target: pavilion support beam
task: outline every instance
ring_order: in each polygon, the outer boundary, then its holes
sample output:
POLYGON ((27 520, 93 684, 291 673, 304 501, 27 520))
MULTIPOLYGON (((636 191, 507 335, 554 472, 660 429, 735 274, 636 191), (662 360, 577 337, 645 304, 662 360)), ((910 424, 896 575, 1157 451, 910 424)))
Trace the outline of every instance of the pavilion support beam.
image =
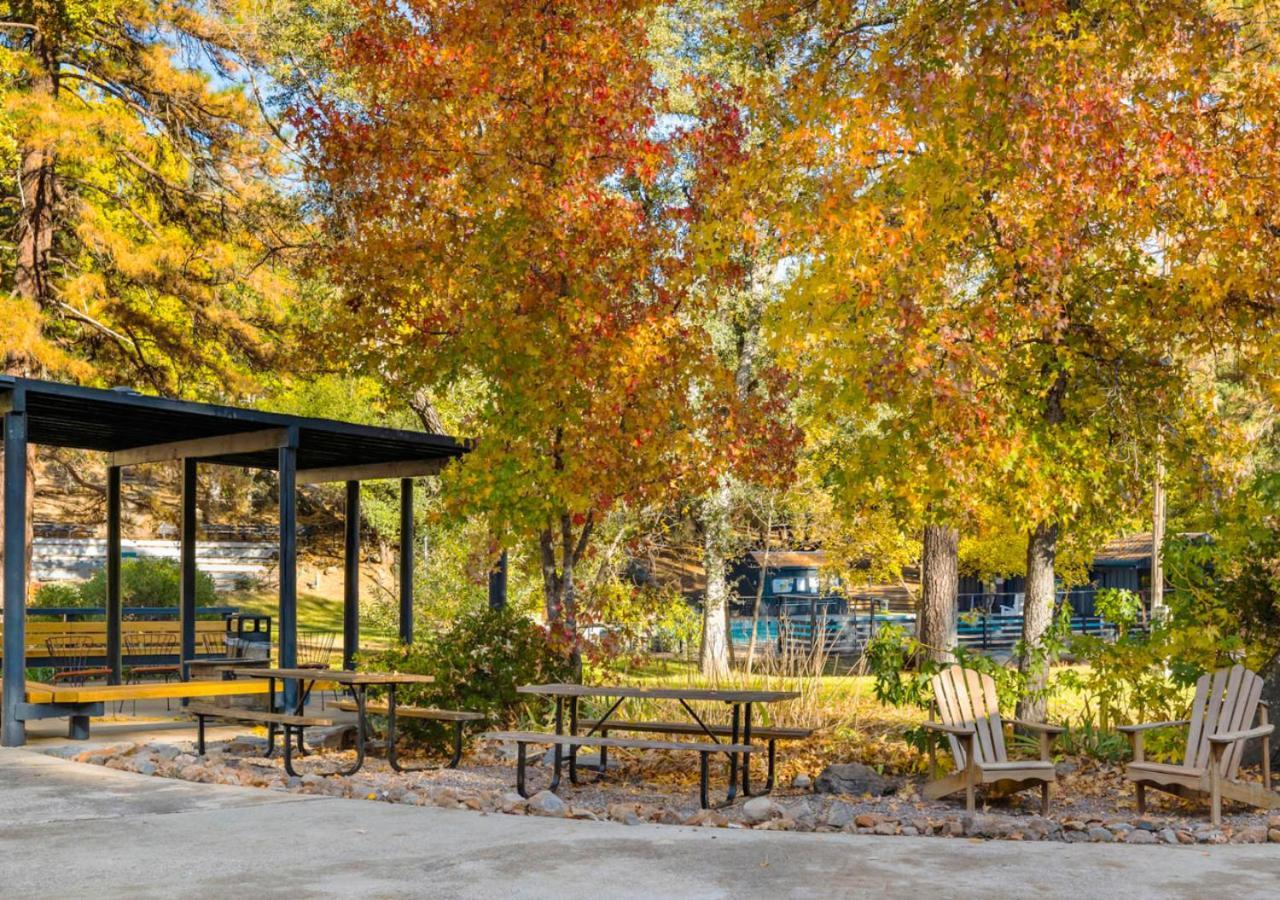
MULTIPOLYGON (((279 556, 278 663, 281 668, 295 668, 297 661, 297 547, 296 484, 298 433, 296 429, 290 429, 289 441, 278 449, 279 525, 279 556)), ((284 685, 284 708, 291 713, 297 707, 299 686, 297 680, 285 680, 284 685)))
MULTIPOLYGON (((197 462, 193 457, 182 460, 181 509, 179 533, 180 547, 180 660, 194 659, 195 654, 197 569, 196 562, 197 514, 196 498, 197 490, 197 462)), ((184 681, 190 678, 185 666, 181 669, 184 681)))
POLYGON ((131 448, 108 453, 108 466, 127 466, 192 458, 205 458, 258 452, 280 448, 288 441, 289 429, 275 428, 207 437, 131 448))
POLYGON ((4 522, 3 546, 4 634, 2 727, 0 731, 0 743, 4 746, 22 746, 25 742, 25 723, 19 716, 21 707, 25 702, 25 611, 27 580, 26 561, 27 459, 27 420, 19 394, 4 416, 3 518, 4 522))
POLYGON ((119 467, 112 466, 107 469, 106 519, 107 533, 106 560, 106 645, 107 665, 110 669, 109 684, 118 684, 122 683, 122 606, 121 583, 121 471, 119 467))
POLYGON ((343 481, 359 481, 375 479, 406 478, 439 474, 447 463, 449 459, 427 459, 371 463, 300 470, 297 475, 299 484, 310 484, 343 481))
POLYGON ((508 558, 508 552, 504 550, 489 574, 488 593, 489 608, 496 611, 504 609, 507 604, 508 558))
POLYGON ((400 533, 399 634, 401 642, 408 644, 413 642, 413 612, 414 548, 413 479, 404 477, 401 481, 400 533))
POLYGON ((343 620, 343 669, 355 670, 355 657, 359 648, 359 612, 360 502, 360 482, 353 480, 346 483, 346 494, 344 540, 344 597, 343 620))

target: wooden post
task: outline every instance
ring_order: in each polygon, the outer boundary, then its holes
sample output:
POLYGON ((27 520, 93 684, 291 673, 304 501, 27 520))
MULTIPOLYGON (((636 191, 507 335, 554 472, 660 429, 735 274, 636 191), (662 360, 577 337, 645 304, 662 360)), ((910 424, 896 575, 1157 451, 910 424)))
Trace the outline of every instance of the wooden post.
MULTIPOLYGON (((278 450, 279 516, 279 661, 280 668, 294 668, 297 661, 297 591, 296 484, 298 431, 290 428, 289 442, 278 450)), ((288 678, 284 683, 284 708, 291 713, 296 708, 298 696, 298 682, 288 678)))
POLYGON ((121 584, 121 488, 122 472, 119 466, 108 466, 107 471, 106 517, 107 521, 106 571, 106 646, 107 664, 110 670, 109 684, 120 684, 122 680, 122 607, 121 584))
POLYGON ((25 742, 25 722, 18 718, 19 706, 25 702, 25 671, 26 535, 27 483, 27 422, 21 394, 15 391, 13 408, 4 415, 4 472, 3 476, 4 516, 4 592, 3 723, 0 739, 2 746, 22 746, 25 742))
POLYGON ((413 584, 414 532, 413 499, 413 479, 404 477, 401 481, 400 556, 400 574, 399 634, 401 642, 408 644, 413 642, 413 584))
POLYGON ((500 610, 506 608, 507 602, 508 554, 505 549, 501 554, 496 564, 489 572, 488 599, 490 610, 500 610))
MULTIPOLYGON (((196 542, 197 520, 196 510, 197 474, 197 461, 193 458, 183 458, 182 463, 180 533, 180 659, 185 660, 194 658, 196 626, 196 542)), ((182 676, 184 680, 189 680, 189 674, 183 665, 182 676)))
POLYGON ((343 669, 354 670, 354 660, 359 644, 359 571, 360 537, 360 481, 347 481, 346 486, 346 498, 344 540, 344 601, 343 624, 343 669))

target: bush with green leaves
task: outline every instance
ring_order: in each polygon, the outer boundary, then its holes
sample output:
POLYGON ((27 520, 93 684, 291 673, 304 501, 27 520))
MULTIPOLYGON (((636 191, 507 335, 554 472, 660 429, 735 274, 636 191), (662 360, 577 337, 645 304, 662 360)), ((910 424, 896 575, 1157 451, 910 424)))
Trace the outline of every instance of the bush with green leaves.
MULTIPOLYGON (((123 606, 175 607, 179 604, 181 576, 179 562, 161 558, 142 557, 124 560, 121 569, 121 591, 123 606)), ((79 588, 84 602, 80 605, 102 607, 106 606, 106 569, 100 569, 79 588)), ((196 602, 197 606, 212 605, 216 600, 215 583, 208 573, 196 571, 196 602)))
MULTIPOLYGON (((386 651, 360 654, 360 668, 371 671, 393 671, 434 676, 434 683, 398 688, 397 703, 481 712, 490 726, 504 726, 524 720, 545 718, 549 704, 542 698, 516 693, 520 684, 566 681, 572 672, 568 656, 550 640, 547 630, 521 613, 508 609, 494 611, 486 607, 466 612, 446 629, 422 637, 411 645, 386 651)), ((452 725, 405 719, 397 722, 398 729, 413 739, 443 749, 451 738, 452 725)))
POLYGON ((78 585, 64 582, 50 582, 42 584, 34 591, 30 603, 31 608, 62 608, 92 606, 84 598, 78 585))

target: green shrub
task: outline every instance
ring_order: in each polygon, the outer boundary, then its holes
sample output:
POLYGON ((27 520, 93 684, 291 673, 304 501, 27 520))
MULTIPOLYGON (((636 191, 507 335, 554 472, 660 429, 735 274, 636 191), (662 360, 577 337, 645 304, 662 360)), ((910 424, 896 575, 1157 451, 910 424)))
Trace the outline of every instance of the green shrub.
POLYGON ((42 584, 34 592, 29 605, 34 608, 59 608, 91 606, 85 600, 78 586, 74 584, 60 582, 42 584))
MULTIPOLYGON (((179 604, 181 573, 178 562, 159 558, 142 557, 123 561, 121 569, 121 590, 123 606, 175 607, 179 604)), ((106 576, 105 569, 100 569, 79 588, 84 601, 82 605, 106 607, 106 576)), ((212 605, 216 600, 215 583, 208 573, 196 571, 196 605, 212 605)))
MULTIPOLYGON (((545 699, 516 693, 519 684, 566 681, 571 673, 569 658, 551 644, 545 629, 523 615, 510 609, 498 611, 483 608, 462 614, 447 630, 426 636, 409 646, 360 656, 361 668, 372 671, 394 671, 435 676, 435 683, 397 688, 397 703, 483 712, 489 726, 505 726, 526 718, 544 718, 549 705, 545 699)), ((397 722, 397 730, 416 740, 442 748, 451 740, 452 725, 403 719, 397 722)))

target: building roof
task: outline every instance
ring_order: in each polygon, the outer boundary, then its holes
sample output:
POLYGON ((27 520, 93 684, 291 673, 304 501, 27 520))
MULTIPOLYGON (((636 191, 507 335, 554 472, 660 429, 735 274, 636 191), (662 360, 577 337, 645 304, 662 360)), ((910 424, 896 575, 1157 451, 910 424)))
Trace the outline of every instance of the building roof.
POLYGON ((406 464, 406 474, 430 464, 440 465, 467 452, 470 445, 448 436, 150 396, 123 389, 106 390, 0 375, 0 409, 26 410, 27 438, 32 443, 114 453, 148 447, 209 439, 202 453, 188 453, 206 462, 266 469, 277 469, 278 448, 243 438, 255 432, 265 433, 280 429, 296 437, 297 469, 320 472, 359 467, 371 472, 379 465, 406 464), (242 438, 222 442, 215 439, 238 435, 242 438))
POLYGON ((826 564, 826 554, 823 550, 805 551, 780 550, 776 551, 753 550, 749 554, 757 566, 762 566, 766 564, 766 556, 768 567, 772 569, 785 568, 817 568, 826 564))
MULTIPOLYGON (((1109 541, 1095 554, 1094 565, 1111 566, 1150 564, 1152 556, 1152 544, 1153 536, 1150 531, 1117 537, 1109 541)), ((1207 533, 1197 532, 1184 532, 1176 536, 1189 540, 1202 540, 1208 537, 1207 533)))

